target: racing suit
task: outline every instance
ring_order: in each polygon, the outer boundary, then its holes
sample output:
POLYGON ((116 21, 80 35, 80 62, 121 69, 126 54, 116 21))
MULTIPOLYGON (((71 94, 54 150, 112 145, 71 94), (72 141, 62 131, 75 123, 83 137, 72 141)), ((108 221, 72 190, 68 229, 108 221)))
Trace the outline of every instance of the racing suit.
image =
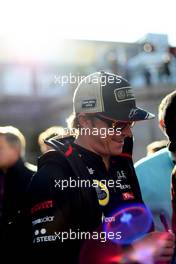
MULTIPOLYGON (((102 219, 112 216, 112 213, 125 206, 135 203, 143 204, 140 189, 134 169, 132 159, 130 155, 111 157, 110 162, 109 170, 106 169, 102 158, 98 155, 74 143, 72 137, 60 140, 56 138, 50 139, 47 143, 56 149, 48 152, 39 159, 38 166, 38 171, 34 176, 28 192, 28 205, 30 212, 32 239, 32 260, 46 261, 47 259, 50 261, 58 259, 58 263, 68 264, 75 264, 79 263, 86 239, 80 238, 81 232, 89 233, 102 230, 102 219), (103 181, 111 180, 111 186, 106 187, 105 184, 100 184, 103 181), (96 188, 92 184, 97 183, 96 188)), ((110 248, 114 248, 117 254, 117 248, 108 241, 104 241, 107 243, 99 243, 98 247, 103 252, 110 248)), ((98 263, 94 255, 94 263, 98 263)), ((90 259, 87 263, 91 263, 90 259)), ((84 259, 83 263, 86 263, 84 259)))

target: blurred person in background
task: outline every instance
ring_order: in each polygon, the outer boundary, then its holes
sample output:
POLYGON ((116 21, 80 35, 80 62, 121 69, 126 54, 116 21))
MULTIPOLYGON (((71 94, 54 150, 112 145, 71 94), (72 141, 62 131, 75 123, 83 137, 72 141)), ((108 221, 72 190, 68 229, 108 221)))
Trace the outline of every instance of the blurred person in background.
POLYGON ((23 227, 17 224, 22 207, 23 209, 23 204, 27 187, 30 181, 34 171, 29 169, 25 164, 24 160, 25 152, 25 139, 23 135, 17 128, 10 126, 0 127, 0 240, 6 250, 10 250, 13 258, 13 252, 19 255, 19 251, 15 251, 15 247, 18 243, 18 237, 22 228, 23 227))
POLYGON ((147 146, 147 156, 148 156, 155 153, 156 152, 162 149, 167 147, 168 143, 168 140, 160 140, 152 142, 148 145, 147 146))
POLYGON ((171 66, 171 57, 167 55, 163 58, 163 61, 161 65, 159 66, 158 73, 159 78, 160 82, 164 83, 163 82, 167 83, 165 82, 170 82, 172 76, 171 75, 170 64, 171 66))
MULTIPOLYGON (((158 230, 163 230, 163 226, 161 222, 159 217, 161 212, 165 214, 167 220, 171 225, 171 219, 172 215, 170 193, 170 187, 171 181, 170 176, 174 166, 176 159, 176 155, 175 150, 169 142, 169 146, 158 151, 154 154, 147 157, 143 158, 136 163, 135 167, 143 197, 145 203, 151 210, 154 216, 155 227, 156 226, 158 230)), ((169 138, 168 129, 166 130, 164 118, 169 119, 168 108, 170 103, 175 103, 176 97, 176 90, 163 98, 159 106, 159 111, 158 115, 159 123, 160 128, 166 137, 169 138)), ((176 105, 172 110, 174 115, 176 116, 176 105)), ((174 127, 174 123, 172 121, 168 127, 174 127)))
MULTIPOLYGON (((176 94, 172 93, 167 99, 166 106, 163 116, 163 125, 165 132, 167 135, 169 143, 168 146, 169 149, 173 154, 175 158, 174 163, 176 164, 176 118, 176 94)), ((176 234, 176 165, 175 165, 171 175, 171 191, 172 211, 172 228, 174 233, 176 234)), ((175 264, 176 262, 176 257, 173 262, 175 264)))
POLYGON ((64 129, 64 127, 60 126, 54 126, 47 128, 47 129, 39 134, 38 139, 38 145, 39 143, 41 153, 43 154, 49 150, 53 149, 53 147, 48 145, 48 144, 45 143, 45 140, 47 140, 56 136, 61 138, 68 135, 68 129, 64 129))
MULTIPOLYGON (((171 174, 171 194, 172 210, 172 229, 175 235, 176 233, 176 165, 175 165, 173 170, 171 174)), ((173 259, 173 264, 176 264, 176 248, 175 251, 173 259)), ((175 151, 176 153, 176 143, 172 143, 175 145, 174 149, 175 147, 175 151)), ((176 135, 175 133, 175 137, 176 139, 176 135)), ((174 118, 175 120, 175 117, 174 118)), ((176 133, 176 130, 175 131, 176 133)))
POLYGON ((147 86, 151 86, 152 82, 151 79, 151 75, 150 71, 146 66, 143 70, 143 74, 145 82, 145 83, 147 86))
MULTIPOLYGON (((81 81, 76 90, 73 99, 74 113, 72 127, 79 131, 78 137, 48 139, 48 143, 56 150, 45 153, 39 160, 38 171, 34 176, 30 186, 28 194, 32 235, 32 261, 42 263, 46 261, 57 261, 66 264, 77 264, 85 242, 92 242, 95 246, 88 248, 85 258, 81 263, 105 264, 110 263, 108 257, 116 257, 120 254, 126 255, 114 263, 133 263, 139 260, 138 248, 144 252, 152 245, 151 257, 156 261, 169 261, 173 253, 174 235, 168 232, 149 232, 153 230, 151 221, 143 235, 136 241, 131 241, 124 245, 119 246, 110 239, 102 243, 96 239, 79 239, 80 233, 86 233, 86 236, 95 232, 101 234, 103 230, 104 220, 122 208, 127 208, 132 204, 144 205, 136 175, 133 167, 133 163, 130 154, 120 158, 126 137, 132 138, 131 127, 135 121, 146 120, 155 117, 150 113, 136 107, 135 98, 129 83, 120 76, 104 72, 99 72, 89 75, 81 81), (99 183, 96 187, 79 186, 81 180, 91 183, 99 183), (102 185, 102 180, 109 180, 120 183, 116 186, 102 185), (77 183, 73 189, 69 181, 71 180, 77 183), (67 184, 65 188, 61 189, 61 183, 67 184), (71 231, 74 238, 69 236, 71 231), (108 130, 112 131, 104 135, 108 130), (109 256, 110 251, 114 253, 109 256), (62 240, 63 236, 67 239, 62 240)), ((137 215, 124 214, 124 226, 126 227, 127 216, 133 218, 137 215)), ((132 146, 126 150, 129 153, 132 146)))

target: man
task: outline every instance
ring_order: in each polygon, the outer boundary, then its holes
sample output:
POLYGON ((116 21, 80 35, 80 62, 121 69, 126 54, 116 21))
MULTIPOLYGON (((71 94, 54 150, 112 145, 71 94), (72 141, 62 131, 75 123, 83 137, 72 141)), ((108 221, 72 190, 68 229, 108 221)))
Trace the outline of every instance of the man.
MULTIPOLYGON (((167 135, 169 143, 168 145, 169 151, 171 151, 173 154, 175 158, 176 156, 176 114, 175 116, 176 108, 176 92, 173 92, 167 96, 165 103, 165 106, 163 110, 163 125, 166 136, 167 135)), ((172 229, 175 234, 176 234, 176 166, 174 166, 171 177, 171 192, 172 212, 172 229)), ((176 251, 175 253, 175 258, 173 259, 173 263, 176 263, 176 251)))
MULTIPOLYGON (((160 220, 160 214, 164 213, 167 220, 171 226, 171 220, 172 214, 171 207, 170 190, 170 186, 171 182, 170 177, 176 158, 175 151, 171 147, 167 147, 148 157, 146 157, 138 161, 135 165, 135 167, 143 197, 145 203, 151 210, 154 216, 155 227, 159 230, 163 230, 163 225, 160 220)), ((158 116, 159 120, 159 125, 163 133, 168 137, 164 122, 164 116, 166 112, 167 114, 168 102, 174 101, 176 97, 176 90, 166 96, 161 102, 159 108, 159 112, 158 116)), ((176 114, 176 108, 173 108, 173 113, 176 114)), ((169 118, 169 116, 166 117, 169 118)))
MULTIPOLYGON (((82 80, 75 91, 73 101, 74 110, 73 127, 80 131, 77 138, 72 137, 60 140, 56 138, 49 140, 48 144, 57 150, 45 154, 39 161, 39 169, 34 177, 29 190, 29 204, 33 237, 32 246, 33 255, 32 260, 51 261, 58 258, 58 262, 66 264, 89 263, 112 263, 109 258, 121 258, 115 263, 133 263, 139 260, 138 253, 146 245, 147 253, 152 242, 154 246, 151 253, 152 260, 169 261, 173 253, 174 238, 172 234, 153 232, 138 241, 133 241, 141 236, 138 232, 138 225, 136 229, 135 238, 129 235, 134 231, 132 227, 126 236, 130 241, 126 241, 120 245, 116 245, 117 241, 125 237, 121 230, 121 226, 128 228, 140 213, 134 213, 128 211, 130 206, 135 204, 134 208, 140 207, 143 203, 137 179, 132 164, 130 155, 119 157, 122 151, 125 138, 132 136, 131 127, 134 121, 149 119, 155 117, 151 114, 136 107, 135 100, 129 83, 121 77, 113 74, 102 72, 95 72, 82 80), (106 228, 110 228, 112 219, 116 220, 113 224, 120 226, 113 232, 103 232, 103 226, 106 221, 110 221, 106 228), (118 214, 123 206, 127 211, 126 215, 122 209, 122 214, 117 224, 118 214), (111 235, 108 240, 102 242, 102 235, 111 235)), ((146 232, 152 229, 151 221, 147 228, 146 232)))
MULTIPOLYGON (((175 154, 174 158, 176 155, 176 92, 173 92, 167 96, 167 101, 166 99, 165 106, 163 116, 163 125, 165 132, 167 135, 169 143, 169 147, 168 145, 170 151, 175 154)), ((176 166, 174 166, 172 173, 171 183, 172 183, 171 187, 172 201, 172 207, 173 211, 172 216, 172 227, 175 234, 176 232, 176 166)))
POLYGON ((23 226, 17 227, 20 213, 22 208, 26 190, 34 171, 28 169, 25 165, 23 160, 25 152, 25 139, 21 132, 17 128, 10 126, 0 127, 0 239, 3 246, 11 252, 15 252, 15 247, 18 243, 18 237, 23 226))

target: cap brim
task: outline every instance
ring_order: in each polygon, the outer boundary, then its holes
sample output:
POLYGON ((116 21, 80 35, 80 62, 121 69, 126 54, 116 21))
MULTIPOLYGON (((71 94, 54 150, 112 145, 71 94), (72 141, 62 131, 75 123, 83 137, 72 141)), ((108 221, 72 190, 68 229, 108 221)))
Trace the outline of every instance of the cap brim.
POLYGON ((111 120, 117 120, 126 122, 131 121, 136 121, 149 120, 155 118, 155 115, 145 110, 138 107, 136 107, 131 109, 130 114, 129 112, 124 115, 119 116, 119 113, 112 115, 108 113, 104 112, 100 112, 98 113, 105 117, 111 120))
POLYGON ((133 109, 134 110, 130 113, 129 118, 130 121, 136 121, 149 120, 155 118, 155 115, 143 109, 136 107, 137 108, 133 109))

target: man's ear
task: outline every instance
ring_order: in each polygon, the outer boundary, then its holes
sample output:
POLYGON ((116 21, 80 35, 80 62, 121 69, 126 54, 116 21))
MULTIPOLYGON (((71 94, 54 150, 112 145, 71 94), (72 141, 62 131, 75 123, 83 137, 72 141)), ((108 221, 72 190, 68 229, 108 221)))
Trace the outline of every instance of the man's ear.
POLYGON ((168 136, 166 132, 165 124, 163 119, 159 120, 159 126, 162 131, 167 138, 168 138, 168 136))
POLYGON ((160 129, 162 129, 163 130, 165 126, 164 124, 164 120, 162 119, 159 120, 159 125, 160 129))

